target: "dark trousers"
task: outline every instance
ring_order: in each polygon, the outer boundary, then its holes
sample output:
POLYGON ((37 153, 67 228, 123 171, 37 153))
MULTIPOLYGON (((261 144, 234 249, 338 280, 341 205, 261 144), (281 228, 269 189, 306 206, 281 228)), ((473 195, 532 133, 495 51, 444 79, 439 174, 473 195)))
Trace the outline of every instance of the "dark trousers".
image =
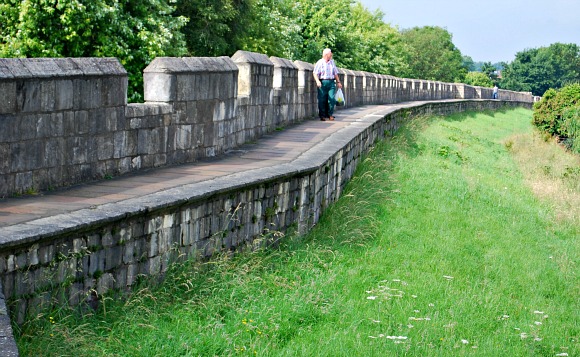
POLYGON ((328 118, 333 115, 336 102, 335 97, 336 85, 334 80, 321 80, 321 87, 318 88, 318 94, 317 98, 318 100, 318 109, 320 118, 328 118))

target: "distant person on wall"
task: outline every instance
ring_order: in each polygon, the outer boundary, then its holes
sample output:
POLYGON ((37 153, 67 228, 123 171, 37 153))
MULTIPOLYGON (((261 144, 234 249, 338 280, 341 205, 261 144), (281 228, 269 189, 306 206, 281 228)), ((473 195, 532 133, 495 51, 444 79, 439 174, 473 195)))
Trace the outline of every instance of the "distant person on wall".
POLYGON ((323 50, 322 57, 315 65, 313 73, 318 89, 318 103, 319 117, 321 121, 334 120, 333 112, 336 103, 335 98, 336 87, 342 88, 339 77, 337 68, 332 58, 332 54, 331 49, 327 48, 323 50))
POLYGON ((493 90, 493 99, 498 99, 498 89, 497 85, 494 85, 493 90))

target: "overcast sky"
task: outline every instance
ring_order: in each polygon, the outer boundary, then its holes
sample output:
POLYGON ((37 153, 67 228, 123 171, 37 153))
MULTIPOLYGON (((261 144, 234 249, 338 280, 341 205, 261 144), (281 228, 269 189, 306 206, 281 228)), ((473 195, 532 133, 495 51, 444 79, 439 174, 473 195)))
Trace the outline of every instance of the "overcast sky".
POLYGON ((453 35, 453 42, 463 54, 469 56, 475 61, 490 62, 494 63, 502 61, 513 62, 516 53, 531 48, 546 47, 553 43, 574 43, 580 46, 580 0, 488 0, 474 2, 466 0, 359 0, 370 12, 379 9, 385 14, 384 21, 392 26, 402 29, 418 26, 437 26, 445 28, 453 35))

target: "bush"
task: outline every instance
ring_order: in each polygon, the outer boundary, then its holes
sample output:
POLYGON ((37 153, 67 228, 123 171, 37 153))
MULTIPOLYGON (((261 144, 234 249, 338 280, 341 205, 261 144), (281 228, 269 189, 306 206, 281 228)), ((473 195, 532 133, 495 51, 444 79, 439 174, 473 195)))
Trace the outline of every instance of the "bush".
POLYGON ((580 105, 577 105, 564 111, 563 117, 564 119, 561 127, 564 134, 565 139, 564 143, 570 150, 580 154, 580 105))
POLYGON ((578 136, 578 113, 580 106, 580 83, 576 83, 565 86, 558 91, 551 89, 547 90, 541 100, 534 105, 533 124, 542 131, 550 135, 559 137, 563 139, 572 139, 578 136))
POLYGON ((476 86, 485 87, 489 87, 489 88, 493 87, 493 83, 491 79, 485 74, 481 72, 469 72, 466 76, 464 82, 466 84, 476 86))

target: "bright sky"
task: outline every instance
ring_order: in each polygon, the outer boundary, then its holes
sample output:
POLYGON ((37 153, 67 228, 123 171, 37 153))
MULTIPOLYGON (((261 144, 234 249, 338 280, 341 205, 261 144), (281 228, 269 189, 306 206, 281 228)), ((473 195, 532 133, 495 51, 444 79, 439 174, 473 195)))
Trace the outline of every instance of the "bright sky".
POLYGON ((384 21, 392 26, 401 29, 426 26, 438 26, 447 29, 453 36, 453 42, 463 54, 469 56, 476 62, 512 62, 517 52, 533 48, 546 47, 553 43, 574 43, 580 46, 580 0, 487 0, 475 2, 464 0, 359 0, 370 12, 379 9, 385 14, 384 21))

